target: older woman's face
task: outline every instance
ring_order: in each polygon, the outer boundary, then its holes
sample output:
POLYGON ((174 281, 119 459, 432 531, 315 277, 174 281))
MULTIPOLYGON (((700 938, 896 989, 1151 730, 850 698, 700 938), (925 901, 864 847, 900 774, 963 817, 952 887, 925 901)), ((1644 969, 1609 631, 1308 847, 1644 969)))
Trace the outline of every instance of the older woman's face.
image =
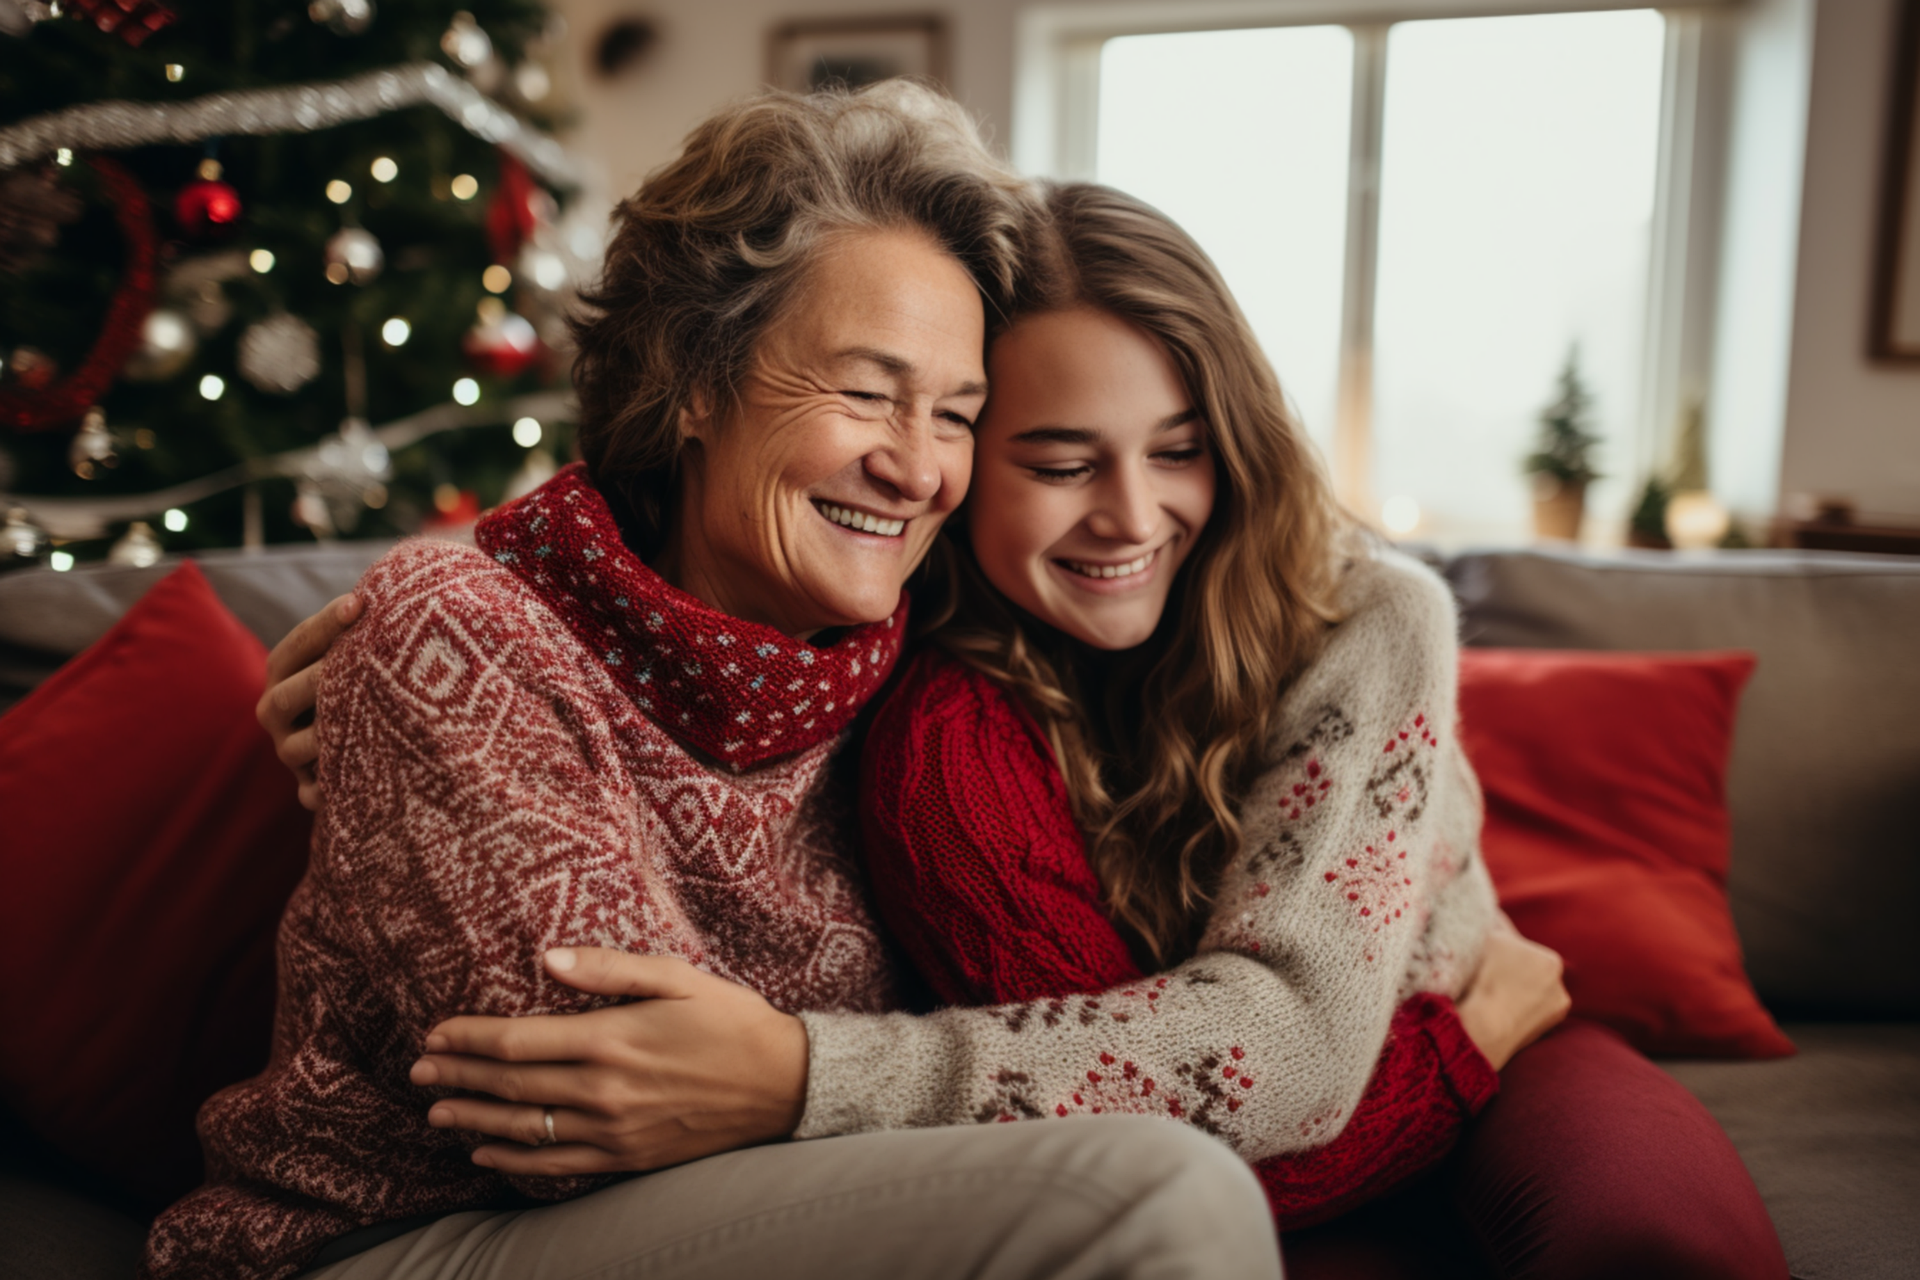
POLYGON ((890 230, 846 233, 822 249, 791 309, 763 335, 736 411, 722 422, 690 412, 683 425, 688 437, 678 534, 659 568, 670 581, 730 614, 801 636, 829 627, 878 621, 892 614, 904 583, 946 518, 964 498, 972 469, 972 425, 985 400, 984 317, 977 290, 959 263, 920 232, 890 230))

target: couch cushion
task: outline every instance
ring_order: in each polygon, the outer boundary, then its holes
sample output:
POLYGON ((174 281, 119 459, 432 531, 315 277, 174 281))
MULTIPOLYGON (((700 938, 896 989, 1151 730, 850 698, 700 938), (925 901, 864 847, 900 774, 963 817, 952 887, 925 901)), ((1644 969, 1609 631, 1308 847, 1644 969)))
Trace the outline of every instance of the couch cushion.
POLYGON ((1662 1065, 1706 1105, 1730 1136, 1758 1186, 1781 1237, 1793 1275, 1801 1280, 1907 1280, 1920 1274, 1920 1025, 1790 1023, 1784 1028, 1800 1049, 1797 1057, 1769 1062, 1662 1061, 1662 1065))
POLYGON ((194 1113, 211 1092, 256 1072, 266 1060, 274 995, 274 938, 282 907, 304 870, 310 820, 252 711, 264 685, 265 650, 221 604, 191 562, 161 581, 102 638, 0 720, 0 812, 6 815, 0 854, 0 991, 0 1087, 19 1118, 79 1166, 147 1201, 163 1205, 200 1180, 194 1113))
POLYGON ((0 1173, 0 1280, 129 1280, 140 1263, 147 1231, 145 1221, 74 1192, 30 1177, 0 1173))
POLYGON ((1747 980, 1727 899, 1729 836, 1725 775, 1740 692, 1754 668, 1749 653, 1666 654, 1473 648, 1461 653, 1458 732, 1486 796, 1482 850, 1504 908, 1524 935, 1561 953, 1574 1015, 1607 1024, 1642 1052, 1759 1058, 1792 1053, 1747 980))
POLYGON ((1920 560, 1799 552, 1754 552, 1683 556, 1655 552, 1595 558, 1574 553, 1511 552, 1460 555, 1445 570, 1463 604, 1463 635, 1468 645, 1636 650, 1747 649, 1758 654, 1758 669, 1742 700, 1727 788, 1734 829, 1730 894, 1750 976, 1773 1008, 1820 1016, 1920 1017, 1920 969, 1909 942, 1911 921, 1920 915, 1920 829, 1913 817, 1920 794, 1920 560))
MULTIPOLYGON (((48 569, 19 570, 0 577, 0 711, 11 705, 67 660, 101 637, 148 589, 180 565, 176 556, 147 567, 91 563, 60 574, 48 569)), ((225 606, 266 645, 272 646, 297 623, 334 597, 351 589, 370 564, 393 545, 388 540, 279 547, 252 553, 237 550, 196 553, 194 558, 225 606)))

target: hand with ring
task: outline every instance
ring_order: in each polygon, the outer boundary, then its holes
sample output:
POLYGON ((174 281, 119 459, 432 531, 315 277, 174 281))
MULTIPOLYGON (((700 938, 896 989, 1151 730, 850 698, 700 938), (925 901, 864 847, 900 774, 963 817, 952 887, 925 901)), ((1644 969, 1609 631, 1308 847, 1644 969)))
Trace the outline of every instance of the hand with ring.
POLYGON ((415 1085, 447 1087, 469 1095, 439 1099, 428 1111, 431 1126, 472 1131, 496 1139, 474 1150, 474 1163, 513 1175, 555 1176, 649 1170, 792 1135, 805 1106, 808 1044, 804 1024, 744 986, 703 972, 674 957, 636 955, 596 948, 561 948, 546 953, 546 969, 554 979, 583 991, 633 1000, 582 1014, 520 1017, 456 1017, 434 1027, 409 1077, 415 1085))

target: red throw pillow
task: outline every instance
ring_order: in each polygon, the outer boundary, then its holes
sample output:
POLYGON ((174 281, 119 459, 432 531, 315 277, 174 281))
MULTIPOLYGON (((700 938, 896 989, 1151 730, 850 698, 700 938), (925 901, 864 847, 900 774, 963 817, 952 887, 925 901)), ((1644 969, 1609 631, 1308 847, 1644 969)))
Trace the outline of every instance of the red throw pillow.
POLYGON ((1503 906, 1523 934, 1561 952, 1574 1013, 1608 1024, 1647 1053, 1765 1058, 1792 1054, 1794 1048, 1761 1005, 1745 973, 1725 891, 1731 839, 1724 786, 1738 697, 1756 663, 1748 652, 1665 654, 1471 649, 1462 652, 1460 698, 1463 742, 1486 794, 1485 854, 1503 906))
POLYGON ((0 973, 0 1099, 72 1162, 145 1201, 164 1204, 200 1181, 200 1155, 192 1121, 201 1102, 220 1087, 258 1072, 266 1060, 275 984, 274 943, 282 908, 304 870, 311 821, 253 712, 264 685, 264 647, 222 605, 197 567, 188 562, 155 586, 98 642, 66 665, 0 720, 0 973))

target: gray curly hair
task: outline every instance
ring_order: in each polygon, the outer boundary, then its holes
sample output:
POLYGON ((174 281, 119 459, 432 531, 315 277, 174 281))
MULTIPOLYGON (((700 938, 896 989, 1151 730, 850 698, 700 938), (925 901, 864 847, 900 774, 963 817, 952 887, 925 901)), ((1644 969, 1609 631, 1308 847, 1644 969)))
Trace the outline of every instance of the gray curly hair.
POLYGON ((846 230, 912 228, 924 231, 957 259, 979 288, 990 319, 1010 311, 1027 242, 1043 213, 1033 188, 988 151, 972 118, 952 99, 912 81, 887 81, 856 92, 763 93, 720 110, 690 133, 680 157, 653 173, 619 207, 601 279, 570 323, 577 348, 573 375, 580 408, 576 439, 592 480, 614 507, 642 556, 658 550, 674 505, 682 410, 698 399, 721 416, 734 406, 760 336, 792 297, 823 242, 846 230))

